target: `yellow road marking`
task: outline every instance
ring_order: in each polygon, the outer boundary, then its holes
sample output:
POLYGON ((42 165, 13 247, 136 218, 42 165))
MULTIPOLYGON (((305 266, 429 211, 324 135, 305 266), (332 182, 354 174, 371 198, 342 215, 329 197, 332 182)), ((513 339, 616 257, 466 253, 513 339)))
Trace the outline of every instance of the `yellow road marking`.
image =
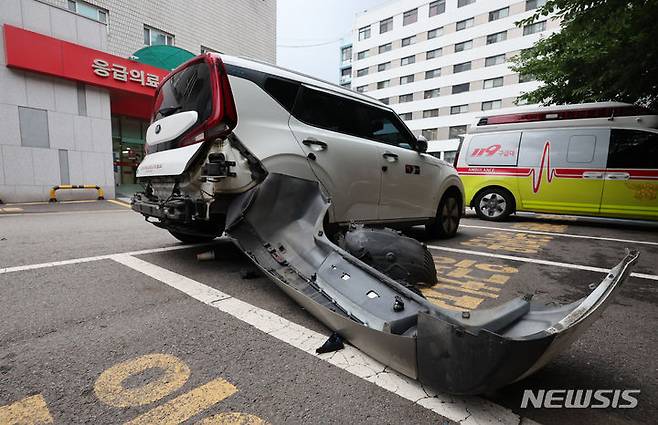
POLYGON ((54 423, 49 411, 44 398, 41 394, 27 397, 12 404, 0 407, 0 424, 7 425, 19 424, 24 425, 51 424, 54 423))
POLYGON ((540 231, 548 232, 563 233, 568 229, 568 225, 562 225, 547 223, 522 222, 511 225, 512 228, 517 229, 525 230, 540 231))
POLYGON ((174 424, 178 424, 187 420, 237 392, 237 388, 227 381, 221 378, 218 378, 196 388, 170 401, 147 412, 126 423, 128 425, 137 425, 158 424, 163 425, 174 424))
POLYGON ((20 203, 10 203, 4 205, 11 206, 20 206, 43 205, 50 205, 76 203, 89 203, 98 202, 98 200, 70 200, 68 201, 59 201, 55 204, 47 201, 29 202, 20 203))
POLYGON ((130 208, 131 208, 131 205, 127 203, 118 200, 114 200, 110 199, 106 201, 123 207, 130 208))
POLYGON ((145 405, 161 399, 184 385, 188 380, 190 373, 189 367, 181 360, 174 356, 165 354, 150 354, 117 364, 104 371, 96 381, 94 387, 96 395, 103 403, 115 407, 125 407, 145 405), (143 385, 133 388, 127 388, 123 385, 124 381, 130 377, 144 372, 153 368, 163 369, 161 376, 143 385))
POLYGON ((466 241, 461 242, 461 245, 513 252, 520 253, 536 253, 554 239, 550 236, 525 233, 512 233, 500 231, 496 231, 484 235, 476 237, 466 241))
POLYGON ((207 418, 205 418, 197 422, 196 425, 266 425, 269 423, 256 416, 248 414, 235 412, 229 413, 220 413, 207 418))

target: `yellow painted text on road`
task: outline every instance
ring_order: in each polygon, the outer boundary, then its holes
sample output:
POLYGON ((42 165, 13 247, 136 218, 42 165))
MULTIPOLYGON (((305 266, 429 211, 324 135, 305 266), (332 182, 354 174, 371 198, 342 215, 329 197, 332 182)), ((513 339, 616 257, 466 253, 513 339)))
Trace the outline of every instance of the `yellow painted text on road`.
POLYGON ((149 354, 115 365, 103 372, 94 385, 96 396, 105 404, 115 407, 125 407, 145 405, 161 399, 184 385, 190 376, 190 369, 183 361, 174 356, 166 354, 149 354), (137 375, 154 368, 161 369, 163 373, 156 379, 151 380, 147 383, 133 388, 126 388, 124 383, 129 377, 137 375))
POLYGON ((7 425, 28 425, 49 424, 53 424, 53 419, 49 411, 45 401, 42 395, 38 394, 33 396, 28 397, 8 405, 0 407, 0 424, 7 425))

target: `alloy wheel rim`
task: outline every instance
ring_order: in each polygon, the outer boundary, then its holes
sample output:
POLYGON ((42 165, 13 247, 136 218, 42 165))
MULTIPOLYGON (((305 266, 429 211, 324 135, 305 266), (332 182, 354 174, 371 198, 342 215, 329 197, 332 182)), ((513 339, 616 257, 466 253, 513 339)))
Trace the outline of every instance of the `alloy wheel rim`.
POLYGON ((496 193, 490 193, 483 196, 479 204, 479 208, 482 213, 486 216, 492 218, 496 218, 502 215, 506 209, 506 202, 504 198, 500 195, 496 193))

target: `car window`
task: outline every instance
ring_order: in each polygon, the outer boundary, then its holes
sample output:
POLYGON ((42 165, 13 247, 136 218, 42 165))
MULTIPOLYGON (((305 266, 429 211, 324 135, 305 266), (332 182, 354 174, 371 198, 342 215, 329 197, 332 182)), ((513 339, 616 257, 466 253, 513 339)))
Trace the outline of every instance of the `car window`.
POLYGON ((567 162, 572 163, 589 163, 593 161, 596 147, 596 136, 592 135, 575 135, 570 137, 567 155, 567 162))
POLYGON ((154 109, 154 121, 175 113, 190 111, 195 111, 198 113, 197 124, 206 121, 212 112, 212 92, 209 66, 204 62, 200 62, 191 65, 175 74, 165 81, 158 91, 154 109))
POLYGON ((658 169, 658 133, 654 133, 646 131, 635 130, 612 129, 611 134, 610 145, 608 153, 608 168, 645 169, 658 169))
POLYGON ((301 93, 294 107, 293 114, 299 120, 313 126, 349 135, 363 138, 408 149, 412 148, 415 143, 413 136, 406 128, 394 112, 344 97, 306 87, 302 87, 301 93))
POLYGON ((300 84, 298 83, 279 78, 272 77, 268 77, 265 82, 264 87, 265 91, 276 100, 289 112, 292 110, 300 84))

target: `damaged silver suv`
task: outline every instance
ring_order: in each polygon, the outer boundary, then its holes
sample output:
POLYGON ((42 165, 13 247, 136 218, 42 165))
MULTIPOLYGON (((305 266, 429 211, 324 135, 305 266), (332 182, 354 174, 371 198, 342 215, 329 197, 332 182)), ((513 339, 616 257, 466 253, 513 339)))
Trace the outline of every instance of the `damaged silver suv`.
POLYGON ((222 55, 206 54, 185 64, 168 76, 157 91, 152 124, 147 131, 146 157, 137 170, 137 176, 146 187, 146 193, 135 204, 139 211, 158 218, 156 223, 184 242, 200 241, 220 235, 224 229, 227 207, 231 199, 259 184, 268 173, 278 173, 319 183, 322 192, 332 200, 326 219, 329 224, 343 225, 353 222, 402 226, 424 224, 433 237, 451 237, 456 233, 463 208, 463 186, 453 166, 426 153, 427 142, 414 136, 394 111, 377 100, 297 73, 255 61, 222 55), (164 200, 167 208, 157 208, 164 200))
POLYGON ((565 305, 532 301, 532 293, 485 310, 455 311, 436 306, 424 297, 418 287, 437 283, 432 254, 418 241, 383 226, 424 224, 433 235, 452 236, 457 230, 464 200, 462 184, 451 166, 424 154, 426 142, 415 138, 391 109, 365 96, 265 64, 207 53, 182 65, 163 81, 157 92, 153 120, 147 132, 147 155, 137 171, 146 191, 134 195, 132 208, 183 241, 211 240, 223 231, 275 285, 335 332, 319 352, 341 348, 343 338, 386 365, 437 390, 460 394, 475 394, 491 391, 533 374, 575 340, 606 309, 639 256, 631 250, 586 297, 565 305))

